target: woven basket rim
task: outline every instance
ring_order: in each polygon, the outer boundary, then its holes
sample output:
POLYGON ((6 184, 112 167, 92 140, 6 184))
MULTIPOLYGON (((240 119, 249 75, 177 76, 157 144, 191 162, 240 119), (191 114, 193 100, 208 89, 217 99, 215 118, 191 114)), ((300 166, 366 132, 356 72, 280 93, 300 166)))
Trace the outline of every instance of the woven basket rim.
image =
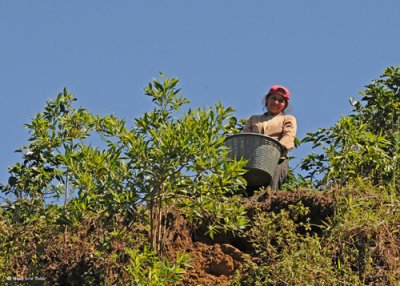
POLYGON ((276 145, 279 149, 281 154, 285 151, 285 147, 277 140, 269 136, 263 134, 247 132, 243 132, 241 133, 229 135, 226 137, 225 141, 231 138, 236 137, 247 137, 252 136, 257 137, 261 137, 267 140, 276 145))

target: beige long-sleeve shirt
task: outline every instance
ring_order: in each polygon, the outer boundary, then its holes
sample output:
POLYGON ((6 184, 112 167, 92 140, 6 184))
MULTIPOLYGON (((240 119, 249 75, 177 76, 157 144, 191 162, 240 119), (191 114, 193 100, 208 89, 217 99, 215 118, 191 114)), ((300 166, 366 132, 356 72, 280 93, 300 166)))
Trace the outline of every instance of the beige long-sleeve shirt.
POLYGON ((249 132, 263 134, 271 137, 279 141, 288 151, 294 147, 294 140, 296 135, 297 129, 297 122, 295 117, 291 115, 285 115, 281 113, 280 114, 273 116, 265 114, 259 115, 254 115, 249 118, 246 123, 242 132, 249 132))

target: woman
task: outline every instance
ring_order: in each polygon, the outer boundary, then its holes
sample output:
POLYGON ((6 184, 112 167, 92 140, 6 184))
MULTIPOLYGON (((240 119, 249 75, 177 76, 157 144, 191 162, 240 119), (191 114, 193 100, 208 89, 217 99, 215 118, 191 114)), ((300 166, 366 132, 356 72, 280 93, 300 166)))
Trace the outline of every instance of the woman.
POLYGON ((287 152, 294 147, 294 140, 296 135, 297 127, 296 117, 284 114, 285 109, 287 108, 290 98, 290 93, 288 89, 280 85, 274 85, 265 96, 263 102, 264 106, 267 108, 267 112, 261 115, 254 115, 249 118, 246 123, 243 132, 248 132, 264 134, 277 140, 285 147, 285 151, 284 151, 269 185, 270 185, 273 190, 279 190, 287 176, 288 172, 288 161, 287 152))

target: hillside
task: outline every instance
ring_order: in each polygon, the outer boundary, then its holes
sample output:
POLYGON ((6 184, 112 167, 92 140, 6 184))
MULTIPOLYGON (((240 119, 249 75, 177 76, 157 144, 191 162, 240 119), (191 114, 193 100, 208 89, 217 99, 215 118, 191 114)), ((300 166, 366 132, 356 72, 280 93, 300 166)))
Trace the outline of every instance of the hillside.
MULTIPOLYGON (((186 273, 178 271, 173 275, 183 276, 175 285, 395 285, 400 278, 400 236, 398 230, 400 224, 399 201, 385 201, 384 197, 376 197, 377 194, 338 190, 330 193, 308 191, 286 192, 265 191, 243 201, 245 205, 252 224, 239 234, 219 233, 212 239, 204 234, 203 230, 193 225, 174 209, 167 214, 167 234, 165 238, 164 256, 171 264, 161 266, 171 269, 178 255, 185 252, 189 257, 186 273)), ((130 268, 134 267, 148 275, 149 267, 158 275, 169 272, 154 264, 157 260, 149 254, 129 253, 127 249, 143 249, 144 239, 147 235, 148 226, 136 223, 129 226, 117 226, 108 230, 93 216, 84 220, 75 228, 62 231, 53 225, 48 225, 39 218, 27 225, 17 228, 1 223, 2 244, 13 241, 13 254, 9 261, 2 257, 3 279, 14 277, 24 280, 40 278, 36 285, 78 285, 143 285, 145 279, 130 268), (132 278, 143 279, 136 284, 132 278)), ((153 285, 164 284, 159 281, 153 285)))
POLYGON ((360 101, 350 99, 354 111, 348 116, 343 116, 334 126, 307 133, 301 144, 312 144, 313 151, 301 160, 302 174, 295 175, 292 169, 282 191, 259 190, 249 197, 244 177, 247 161, 229 159, 229 149, 224 143, 227 135, 240 132, 243 121, 233 117, 233 108, 226 108, 219 102, 212 107, 180 110, 189 101, 181 95, 177 79, 170 79, 161 74, 162 81, 154 80, 145 89, 145 94, 151 98, 155 108, 135 119, 132 126, 112 115, 105 116, 95 115, 83 108, 74 108, 76 98, 65 89, 26 125, 29 131, 28 144, 18 149, 22 160, 10 167, 8 183, 0 185, 2 203, 0 211, 0 283, 13 285, 399 285, 400 279, 400 159, 400 66, 387 68, 382 76, 365 87, 360 101))

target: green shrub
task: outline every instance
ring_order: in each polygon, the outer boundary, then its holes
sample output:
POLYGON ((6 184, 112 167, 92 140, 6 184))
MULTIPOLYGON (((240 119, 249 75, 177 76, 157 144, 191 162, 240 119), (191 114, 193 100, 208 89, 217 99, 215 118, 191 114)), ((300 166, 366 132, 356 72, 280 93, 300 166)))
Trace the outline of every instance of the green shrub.
POLYGON ((398 192, 400 180, 398 175, 400 168, 399 152, 400 148, 400 66, 386 68, 380 79, 374 81, 361 93, 363 96, 361 101, 349 100, 354 108, 351 115, 342 117, 332 128, 321 128, 315 132, 309 132, 302 142, 311 142, 316 150, 322 149, 320 153, 312 153, 304 158, 301 168, 309 173, 305 177, 311 180, 318 187, 327 189, 331 186, 343 186, 359 177, 368 179, 375 185, 391 186, 393 192, 398 192))
POLYGON ((330 259, 321 247, 321 238, 310 233, 311 226, 307 219, 310 210, 300 202, 296 205, 290 205, 287 210, 282 209, 278 213, 272 212, 261 212, 253 221, 253 226, 249 234, 251 238, 252 243, 256 250, 257 261, 245 270, 246 275, 242 277, 244 285, 328 285, 334 278, 334 270, 330 259), (319 284, 314 284, 316 280, 319 284))
POLYGON ((367 284, 396 285, 395 281, 400 281, 400 266, 398 260, 400 253, 400 234, 398 230, 400 223, 400 214, 397 210, 400 206, 399 197, 393 197, 389 187, 375 187, 368 183, 358 181, 344 188, 332 191, 337 199, 335 216, 327 224, 324 245, 328 248, 333 258, 338 276, 345 275, 350 273, 357 274, 360 280, 367 284))
POLYGON ((126 269, 129 276, 127 280, 131 281, 126 285, 139 286, 148 286, 171 285, 177 285, 182 278, 182 275, 186 273, 187 268, 191 267, 189 263, 190 259, 188 255, 184 253, 177 256, 175 263, 170 263, 166 260, 160 259, 156 252, 150 250, 146 248, 140 249, 127 249, 126 252, 129 257, 129 262, 126 269))

